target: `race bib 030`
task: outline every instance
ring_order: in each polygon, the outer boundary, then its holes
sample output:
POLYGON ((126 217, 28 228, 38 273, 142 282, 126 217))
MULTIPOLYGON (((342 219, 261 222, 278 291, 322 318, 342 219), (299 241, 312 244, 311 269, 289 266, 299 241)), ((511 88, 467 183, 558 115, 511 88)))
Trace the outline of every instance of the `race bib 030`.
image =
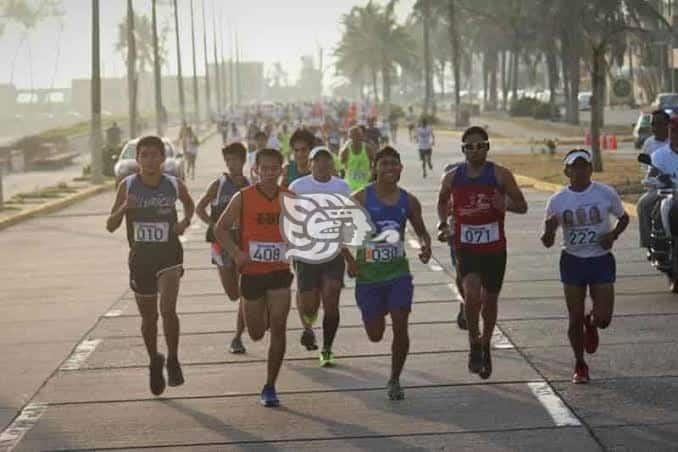
POLYGON ((258 242, 254 241, 249 243, 249 251, 250 259, 254 262, 260 262, 267 263, 284 261, 284 256, 286 249, 286 244, 283 242, 258 242))
POLYGON ((461 224, 461 234, 460 239, 462 244, 480 245, 493 243, 500 240, 499 225, 497 222, 483 225, 469 225, 461 224))
POLYGON ((169 224, 165 222, 160 223, 152 222, 133 222, 134 234, 134 238, 135 242, 144 243, 156 243, 167 242, 169 239, 169 224))

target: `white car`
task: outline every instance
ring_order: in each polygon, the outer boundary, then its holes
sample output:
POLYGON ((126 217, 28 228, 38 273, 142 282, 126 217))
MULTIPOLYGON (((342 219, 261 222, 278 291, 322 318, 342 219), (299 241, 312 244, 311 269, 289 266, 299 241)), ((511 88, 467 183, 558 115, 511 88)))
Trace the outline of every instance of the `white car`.
MULTIPOLYGON (((135 138, 125 143, 114 167, 114 172, 117 183, 133 173, 138 172, 139 168, 136 159, 136 147, 140 138, 135 138)), ((170 175, 177 177, 183 181, 185 177, 184 162, 183 155, 175 149, 174 145, 170 139, 162 136, 162 140, 165 145, 165 160, 163 164, 163 172, 170 175)))

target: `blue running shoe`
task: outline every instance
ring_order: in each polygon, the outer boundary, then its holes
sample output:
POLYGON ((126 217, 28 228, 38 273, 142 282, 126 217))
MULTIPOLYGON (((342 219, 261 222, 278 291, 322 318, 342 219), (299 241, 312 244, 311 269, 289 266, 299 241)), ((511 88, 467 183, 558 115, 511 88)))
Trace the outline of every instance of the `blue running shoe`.
POLYGON ((275 387, 271 385, 264 385, 261 395, 261 404, 266 407, 279 407, 280 403, 276 393, 275 387))

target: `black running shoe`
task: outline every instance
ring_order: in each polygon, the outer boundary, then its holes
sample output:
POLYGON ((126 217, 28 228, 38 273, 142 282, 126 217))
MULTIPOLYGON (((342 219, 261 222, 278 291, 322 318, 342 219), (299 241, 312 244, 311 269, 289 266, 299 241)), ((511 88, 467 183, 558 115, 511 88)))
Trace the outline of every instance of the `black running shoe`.
POLYGON ((235 337, 231 342, 229 349, 230 353, 235 354, 242 354, 246 353, 246 349, 243 344, 241 338, 237 337, 235 337))
POLYGON ((317 350, 318 348, 315 335, 312 329, 305 329, 302 334, 300 342, 305 348, 309 351, 317 350))
POLYGON ((466 316, 464 303, 460 303, 459 314, 458 312, 457 319, 457 324, 460 330, 467 330, 468 328, 466 316))
POLYGON ((150 372, 150 388, 152 393, 157 396, 161 395, 164 391, 166 386, 165 378, 163 373, 165 361, 165 356, 159 353, 151 361, 149 368, 150 372))
POLYGON ((492 372, 491 347, 490 343, 482 346, 482 367, 479 374, 482 379, 487 379, 491 376, 492 372))
POLYGON ((175 387, 184 384, 184 379, 182 370, 178 359, 174 358, 174 359, 171 358, 167 360, 167 385, 171 387, 175 387))
POLYGON ((470 349, 469 356, 468 368, 471 373, 479 374, 482 368, 483 362, 483 358, 482 347, 480 343, 471 343, 470 349))

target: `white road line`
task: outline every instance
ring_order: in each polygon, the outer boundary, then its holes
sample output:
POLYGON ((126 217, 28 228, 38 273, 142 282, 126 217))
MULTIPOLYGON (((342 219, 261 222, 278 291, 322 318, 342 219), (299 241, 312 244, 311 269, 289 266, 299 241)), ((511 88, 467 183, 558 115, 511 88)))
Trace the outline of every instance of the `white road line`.
POLYGON ((452 292, 457 299, 462 300, 462 298, 456 286, 456 283, 450 283, 449 282, 448 287, 452 292))
POLYGON ((435 258, 431 258, 429 261, 428 266, 432 271, 438 272, 443 271, 443 267, 440 264, 435 258))
POLYGON ((498 326, 495 326, 495 330, 494 330, 491 342, 494 349, 514 349, 515 347, 513 343, 507 338, 498 326))
POLYGON ((411 248, 416 249, 420 249, 421 247, 418 241, 414 239, 409 239, 408 242, 411 248))
POLYGON ((122 315, 123 311, 122 309, 111 309, 111 310, 107 312, 104 316, 106 318, 111 318, 118 317, 122 315))
POLYGON ((78 370, 82 365, 95 350, 102 341, 102 339, 88 339, 80 343, 69 357, 60 368, 60 370, 78 370))
POLYGON ((18 444, 26 433, 30 431, 47 409, 48 405, 43 403, 30 403, 23 409, 19 415, 5 430, 0 433, 0 451, 12 451, 18 444))
POLYGON ((556 425, 560 427, 569 426, 581 426, 580 422, 547 382, 533 382, 527 383, 528 387, 546 410, 556 425))
POLYGON ((186 236, 182 235, 183 236, 179 236, 179 241, 183 244, 187 242, 188 240, 186 236))

